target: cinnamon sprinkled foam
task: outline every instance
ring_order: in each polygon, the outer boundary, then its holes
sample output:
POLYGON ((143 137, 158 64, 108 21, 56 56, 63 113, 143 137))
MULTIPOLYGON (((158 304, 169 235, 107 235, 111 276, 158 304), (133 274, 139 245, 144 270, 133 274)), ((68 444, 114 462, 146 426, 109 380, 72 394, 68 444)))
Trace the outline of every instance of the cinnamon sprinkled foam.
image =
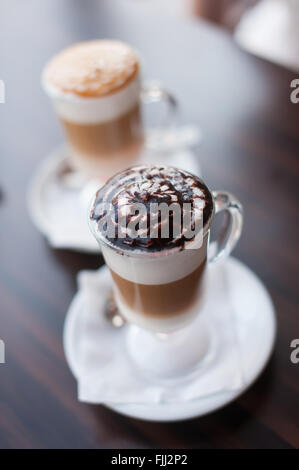
POLYGON ((59 94, 72 94, 79 97, 103 97, 116 92, 127 86, 138 75, 139 67, 139 63, 136 51, 128 45, 120 41, 112 40, 94 40, 75 44, 62 51, 53 58, 47 65, 43 73, 43 85, 54 93, 55 91, 59 94))

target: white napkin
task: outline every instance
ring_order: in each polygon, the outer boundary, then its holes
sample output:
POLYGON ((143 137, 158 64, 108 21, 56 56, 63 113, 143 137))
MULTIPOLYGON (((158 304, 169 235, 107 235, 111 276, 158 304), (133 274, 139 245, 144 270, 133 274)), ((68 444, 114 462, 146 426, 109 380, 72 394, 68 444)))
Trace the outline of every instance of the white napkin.
MULTIPOLYGON (((212 358, 204 370, 199 372, 186 381, 179 381, 171 386, 148 380, 137 371, 127 354, 125 342, 125 338, 127 325, 119 329, 112 326, 105 318, 103 314, 106 299, 111 287, 111 281, 108 269, 104 267, 94 272, 87 271, 79 273, 79 285, 84 305, 82 309, 80 342, 80 355, 77 366, 78 376, 78 398, 82 401, 92 403, 112 403, 116 404, 125 403, 141 403, 182 402, 229 390, 235 390, 242 386, 243 381, 232 311, 227 290, 225 264, 220 264, 209 267, 207 287, 208 291, 208 298, 206 306, 201 315, 208 315, 208 319, 213 328, 216 339, 216 345, 211 353, 212 358)), ((197 328, 195 319, 194 328, 197 328)))

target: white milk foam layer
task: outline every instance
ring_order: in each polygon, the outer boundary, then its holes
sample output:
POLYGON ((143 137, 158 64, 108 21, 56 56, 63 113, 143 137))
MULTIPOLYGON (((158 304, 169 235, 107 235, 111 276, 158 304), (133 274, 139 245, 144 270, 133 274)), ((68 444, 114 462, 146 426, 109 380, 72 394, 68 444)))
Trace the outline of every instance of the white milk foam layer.
POLYGON ((98 124, 113 120, 123 115, 136 105, 140 98, 141 86, 139 76, 119 91, 103 97, 95 98, 88 98, 80 97, 70 93, 63 93, 58 89, 42 81, 42 85, 48 95, 52 98, 54 107, 61 119, 71 122, 80 124, 98 124))
POLYGON ((169 255, 164 255, 158 252, 156 257, 152 257, 148 256, 140 257, 129 256, 120 253, 108 246, 101 244, 103 254, 106 264, 117 274, 124 279, 136 283, 148 285, 152 285, 165 284, 176 281, 185 277, 193 272, 202 264, 206 257, 207 251, 208 233, 204 238, 201 248, 197 249, 185 249, 169 255))

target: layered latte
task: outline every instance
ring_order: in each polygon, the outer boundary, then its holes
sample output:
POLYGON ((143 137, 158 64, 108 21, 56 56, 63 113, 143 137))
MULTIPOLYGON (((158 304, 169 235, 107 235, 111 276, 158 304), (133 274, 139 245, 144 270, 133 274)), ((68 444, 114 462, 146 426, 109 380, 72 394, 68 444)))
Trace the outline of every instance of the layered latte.
POLYGON ((116 302, 122 314, 130 321, 142 327, 162 332, 179 328, 191 320, 198 310, 198 303, 202 301, 210 223, 213 213, 213 199, 207 187, 198 177, 172 167, 147 165, 130 168, 118 174, 107 182, 105 186, 99 190, 93 202, 90 214, 90 226, 101 246, 104 258, 113 276, 116 302), (145 224, 150 220, 161 203, 170 208, 175 203, 181 211, 178 220, 174 216, 174 211, 166 211, 164 215, 158 214, 153 225, 145 224), (192 227, 199 226, 201 231, 188 233, 183 222, 187 206, 192 227), (113 234, 107 232, 108 217, 110 212, 117 215, 113 219, 114 230, 113 234), (127 225, 125 231, 120 225, 120 219, 124 214, 127 225), (137 214, 133 208, 137 204, 145 209, 137 214), (169 228, 165 237, 164 228, 167 223, 169 228), (138 229, 133 234, 133 226, 138 229))
POLYGON ((139 63, 137 53, 128 45, 119 41, 109 40, 96 40, 76 44, 62 51, 51 60, 44 69, 42 81, 45 89, 52 99, 57 113, 64 127, 71 149, 71 154, 74 163, 78 168, 86 170, 94 175, 106 169, 113 170, 126 166, 137 157, 143 143, 143 133, 141 121, 139 63))

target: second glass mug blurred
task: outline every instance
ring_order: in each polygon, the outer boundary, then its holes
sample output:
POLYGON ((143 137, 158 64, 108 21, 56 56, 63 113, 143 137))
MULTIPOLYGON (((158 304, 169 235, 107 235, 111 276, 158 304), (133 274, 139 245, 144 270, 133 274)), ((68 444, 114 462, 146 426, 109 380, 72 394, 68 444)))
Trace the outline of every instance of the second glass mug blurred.
POLYGON ((161 129, 171 127, 174 122, 177 109, 177 102, 174 96, 161 86, 159 82, 151 81, 142 84, 139 78, 130 83, 126 88, 108 96, 98 97, 82 97, 64 94, 58 95, 52 92, 51 88, 43 86, 52 101, 56 112, 64 128, 68 146, 71 164, 73 168, 85 176, 105 180, 118 171, 131 165, 138 159, 144 147, 146 134, 142 116, 142 104, 157 103, 164 102, 168 110, 166 119, 161 129), (135 104, 127 109, 128 96, 130 102, 135 104))
POLYGON ((229 256, 239 239, 242 231, 243 213, 242 206, 234 196, 224 191, 213 191, 213 214, 203 233, 203 240, 200 248, 167 253, 160 252, 158 256, 145 253, 125 252, 106 243, 105 238, 101 237, 89 219, 91 231, 99 243, 106 263, 112 275, 115 303, 120 313, 129 323, 127 338, 127 348, 134 362, 152 378, 168 378, 184 376, 198 367, 203 361, 210 349, 209 327, 204 319, 203 323, 198 315, 202 310, 208 295, 206 281, 206 265, 229 256), (221 212, 228 214, 226 227, 213 242, 209 243, 211 226, 215 215, 221 212), (192 320, 197 317, 200 324, 195 333, 192 320))

